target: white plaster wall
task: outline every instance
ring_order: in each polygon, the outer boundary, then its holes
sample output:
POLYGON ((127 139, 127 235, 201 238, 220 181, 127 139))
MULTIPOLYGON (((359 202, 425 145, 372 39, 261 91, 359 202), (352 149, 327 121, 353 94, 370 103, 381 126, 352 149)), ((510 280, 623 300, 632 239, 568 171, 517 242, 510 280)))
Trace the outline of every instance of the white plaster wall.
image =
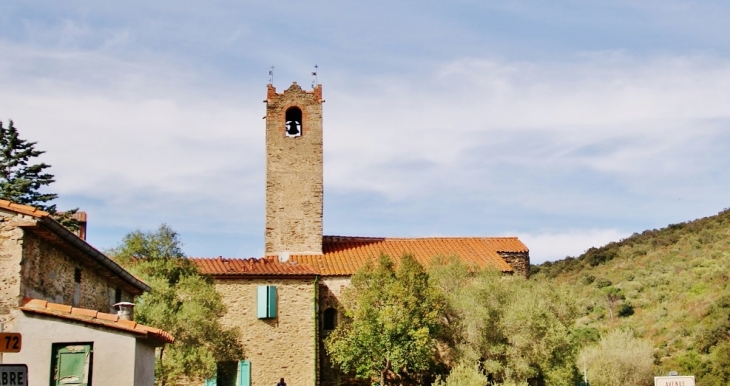
POLYGON ((154 386, 155 356, 155 349, 152 345, 142 344, 141 342, 136 345, 135 367, 134 370, 135 375, 134 382, 135 386, 154 386))
POLYGON ((21 353, 4 355, 4 363, 28 364, 29 386, 48 386, 51 378, 51 352, 53 343, 93 342, 93 385, 142 386, 154 385, 154 350, 151 357, 148 352, 143 355, 150 363, 137 365, 138 360, 143 362, 144 358, 135 359, 139 351, 136 346, 143 345, 131 334, 60 319, 17 311, 13 332, 20 332, 23 337, 21 353), (138 370, 142 372, 138 376, 134 375, 138 370), (144 380, 142 374, 149 378, 144 380))

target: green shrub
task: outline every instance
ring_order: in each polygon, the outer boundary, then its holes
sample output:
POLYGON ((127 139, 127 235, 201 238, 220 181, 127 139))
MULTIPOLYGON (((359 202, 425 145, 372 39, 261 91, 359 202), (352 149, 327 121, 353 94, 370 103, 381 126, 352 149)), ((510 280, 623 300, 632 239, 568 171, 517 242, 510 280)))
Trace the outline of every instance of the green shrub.
POLYGON ((599 279, 595 282, 597 287, 600 288, 608 287, 612 285, 612 283, 610 280, 602 278, 603 279, 599 279))

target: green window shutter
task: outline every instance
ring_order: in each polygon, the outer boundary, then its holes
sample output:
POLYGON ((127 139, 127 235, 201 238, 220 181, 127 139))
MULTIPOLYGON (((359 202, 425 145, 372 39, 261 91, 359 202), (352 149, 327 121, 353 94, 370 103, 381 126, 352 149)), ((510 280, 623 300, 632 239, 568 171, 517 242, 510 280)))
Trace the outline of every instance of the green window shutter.
POLYGON ((256 298, 256 316, 260 319, 266 319, 267 315, 266 308, 267 310, 267 296, 268 294, 265 285, 260 285, 257 289, 258 292, 256 298))
POLYGON ((260 320, 268 317, 267 313, 268 303, 267 299, 268 295, 267 286, 257 286, 257 316, 260 320))
POLYGON ((90 344, 70 344, 72 345, 55 346, 53 347, 55 363, 54 374, 54 385, 58 386, 65 385, 71 385, 86 386, 90 383, 89 375, 91 364, 92 349, 90 344))
POLYGON ((238 361, 239 366, 238 373, 239 377, 238 386, 251 386, 251 365, 249 360, 238 361))
POLYGON ((268 286, 268 318, 277 318, 277 291, 275 286, 268 286))
POLYGON ((257 317, 260 319, 273 318, 277 318, 277 291, 275 286, 257 286, 257 317))

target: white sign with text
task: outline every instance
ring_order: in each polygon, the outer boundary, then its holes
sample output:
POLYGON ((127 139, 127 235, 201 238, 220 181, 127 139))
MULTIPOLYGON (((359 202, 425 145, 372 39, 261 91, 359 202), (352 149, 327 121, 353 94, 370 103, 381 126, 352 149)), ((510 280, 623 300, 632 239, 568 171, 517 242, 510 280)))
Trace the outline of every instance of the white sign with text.
POLYGON ((654 378, 655 386, 695 386, 695 376, 663 376, 654 378))

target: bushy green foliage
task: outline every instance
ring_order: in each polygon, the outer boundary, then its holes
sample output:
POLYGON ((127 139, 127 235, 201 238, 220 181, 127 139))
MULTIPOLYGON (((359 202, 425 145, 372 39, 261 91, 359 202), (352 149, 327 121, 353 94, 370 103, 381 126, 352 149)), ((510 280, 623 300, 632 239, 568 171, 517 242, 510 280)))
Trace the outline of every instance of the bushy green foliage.
POLYGON ((58 212, 55 204, 49 204, 59 196, 54 193, 41 192, 41 189, 55 182, 54 176, 46 171, 51 166, 45 163, 33 163, 34 160, 46 152, 35 149, 36 142, 29 142, 19 137, 19 133, 11 120, 6 128, 0 120, 0 198, 19 204, 32 206, 38 209, 49 213, 53 218, 66 227, 73 230, 78 229, 78 222, 71 217, 78 209, 62 212, 58 212))
POLYGON ((479 367, 478 364, 471 366, 467 366, 463 364, 459 364, 453 368, 446 378, 444 380, 439 376, 431 386, 485 386, 488 382, 488 378, 479 367))
POLYGON ((107 253, 128 270, 149 284, 152 290, 136 299, 135 319, 140 323, 163 329, 175 336, 175 344, 159 350, 159 359, 156 364, 156 381, 158 385, 176 384, 184 380, 201 380, 214 375, 217 362, 240 360, 243 356, 238 329, 224 329, 217 320, 225 314, 226 310, 210 279, 200 275, 193 263, 184 256, 178 234, 169 226, 162 224, 155 232, 136 231, 126 235, 120 245, 107 253))
POLYGON ((325 341, 326 350, 334 364, 346 372, 354 372, 357 377, 377 381, 382 386, 404 377, 418 377, 420 373, 430 368, 434 363, 438 333, 441 325, 442 303, 436 291, 429 283, 428 274, 410 255, 401 257, 397 269, 390 257, 382 255, 376 265, 369 264, 352 276, 351 285, 343 294, 343 302, 345 319, 325 341))
POLYGON ((638 386, 648 386, 653 384, 653 350, 651 342, 635 338, 630 331, 615 330, 600 340, 599 344, 583 348, 578 357, 577 366, 582 369, 587 367, 587 374, 590 385, 597 386, 629 385, 638 386))
POLYGON ((539 271, 531 280, 561 283, 572 287, 580 310, 576 329, 591 328, 606 334, 617 329, 628 329, 652 343, 654 350, 654 375, 664 374, 672 370, 695 375, 699 384, 727 384, 719 362, 724 345, 730 341, 730 210, 723 210, 718 215, 635 234, 628 238, 587 252, 581 256, 541 265, 532 271, 539 271), (622 296, 611 306, 607 291, 619 291, 622 296), (611 317, 612 312, 619 317, 611 317))
POLYGON ((529 380, 541 380, 551 385, 571 385, 573 380, 575 347, 571 334, 576 314, 576 308, 571 295, 561 287, 516 277, 506 277, 499 272, 490 270, 479 270, 465 265, 457 259, 438 261, 429 269, 433 282, 441 289, 447 301, 445 320, 450 344, 454 348, 453 360, 460 364, 480 363, 485 372, 493 377, 494 381, 501 383, 523 383, 529 380))

